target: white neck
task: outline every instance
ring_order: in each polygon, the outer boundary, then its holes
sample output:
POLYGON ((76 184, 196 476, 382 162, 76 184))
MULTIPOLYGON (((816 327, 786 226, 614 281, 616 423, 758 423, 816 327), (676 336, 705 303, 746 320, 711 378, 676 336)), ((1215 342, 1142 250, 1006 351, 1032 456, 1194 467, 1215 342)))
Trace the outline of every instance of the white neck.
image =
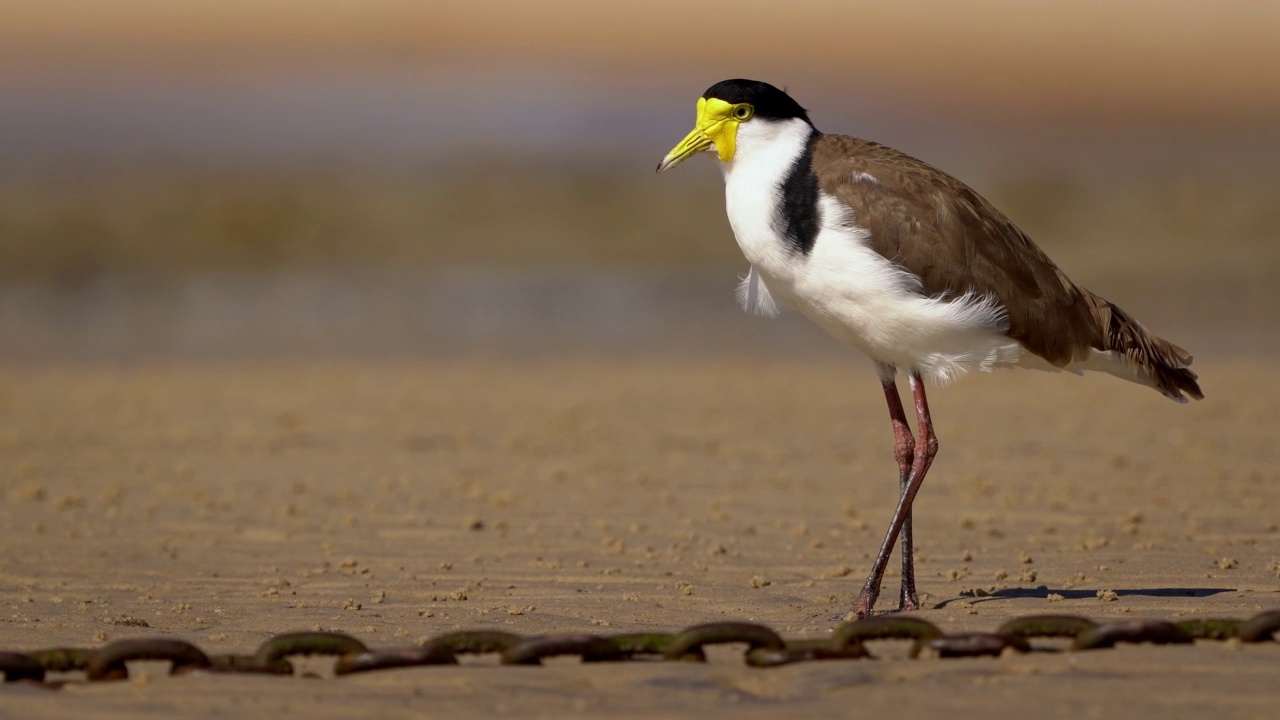
POLYGON ((781 121, 758 120, 742 123, 738 129, 735 154, 730 161, 721 163, 726 183, 726 211, 736 239, 747 260, 766 272, 775 264, 769 262, 773 255, 787 252, 781 228, 777 227, 778 206, 781 201, 781 185, 804 150, 814 128, 800 118, 781 121))
POLYGON ((758 181, 775 176, 780 183, 804 148, 814 130, 812 126, 803 120, 796 118, 782 121, 768 120, 742 123, 737 130, 735 154, 731 160, 721 164, 727 183, 733 176, 750 174, 758 181))

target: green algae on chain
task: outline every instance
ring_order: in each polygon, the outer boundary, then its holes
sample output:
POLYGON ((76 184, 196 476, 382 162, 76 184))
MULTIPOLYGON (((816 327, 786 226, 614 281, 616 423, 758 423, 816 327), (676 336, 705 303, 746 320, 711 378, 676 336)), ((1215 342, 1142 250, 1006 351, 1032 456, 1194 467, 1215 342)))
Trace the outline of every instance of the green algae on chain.
POLYGON ((1238 637, 1239 628, 1245 624, 1245 620, 1222 618, 1209 618, 1207 619, 1192 619, 1176 623, 1178 628, 1189 635, 1194 639, 1217 640, 1226 640, 1238 637))
POLYGON ((100 651, 91 648, 59 647, 30 652, 26 654, 36 661, 48 672, 68 672, 85 670, 93 656, 100 651))

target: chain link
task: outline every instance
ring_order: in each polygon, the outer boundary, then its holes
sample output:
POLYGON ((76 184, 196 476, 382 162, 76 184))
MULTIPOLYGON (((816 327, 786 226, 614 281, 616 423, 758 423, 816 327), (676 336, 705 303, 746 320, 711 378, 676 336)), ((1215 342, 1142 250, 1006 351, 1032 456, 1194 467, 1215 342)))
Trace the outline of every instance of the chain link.
POLYGON ((1175 623, 1156 620, 1130 620, 1099 623, 1084 617, 1068 615, 1033 615, 1007 621, 994 632, 945 633, 936 625, 920 618, 879 616, 844 623, 825 639, 786 640, 765 625, 741 622, 708 623, 690 627, 678 633, 580 634, 521 635, 491 630, 455 632, 431 638, 416 646, 371 648, 351 635, 329 632, 293 632, 270 637, 252 655, 208 655, 192 643, 172 638, 140 638, 116 640, 98 648, 55 648, 26 652, 0 650, 0 670, 5 682, 26 682, 57 690, 75 677, 52 679, 48 676, 82 673, 86 682, 127 679, 129 662, 140 660, 168 661, 172 675, 196 672, 296 675, 290 657, 318 655, 335 656, 334 675, 340 676, 394 668, 459 664, 458 655, 496 655, 503 665, 539 665, 544 657, 579 656, 584 663, 647 660, 706 662, 705 646, 721 644, 745 644, 744 662, 751 667, 766 668, 801 662, 874 658, 866 644, 885 641, 911 641, 909 656, 948 658, 991 656, 1032 651, 1032 639, 1055 638, 1071 640, 1068 646, 1034 648, 1043 651, 1081 651, 1111 648, 1120 643, 1186 644, 1201 640, 1252 643, 1271 641, 1280 629, 1280 609, 1263 612, 1247 620, 1219 618, 1195 619, 1175 623))

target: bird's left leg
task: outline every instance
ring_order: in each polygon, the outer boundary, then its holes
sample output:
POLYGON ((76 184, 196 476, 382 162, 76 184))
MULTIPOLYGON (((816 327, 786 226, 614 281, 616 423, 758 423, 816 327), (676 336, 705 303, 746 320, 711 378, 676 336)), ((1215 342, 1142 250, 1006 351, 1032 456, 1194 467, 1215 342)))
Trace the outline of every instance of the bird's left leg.
MULTIPOLYGON (((916 409, 918 434, 909 479, 902 491, 896 509, 876 560, 858 598, 854 613, 861 618, 869 615, 881 588, 884 573, 894 545, 911 514, 911 507, 938 449, 938 443, 934 433, 923 382, 917 372, 912 372, 909 377, 916 409)), ((907 584, 908 577, 904 574, 904 593, 911 591, 911 602, 918 607, 918 602, 914 596, 913 577, 911 588, 907 584)), ((904 559, 904 571, 908 568, 911 561, 908 554, 904 559)))

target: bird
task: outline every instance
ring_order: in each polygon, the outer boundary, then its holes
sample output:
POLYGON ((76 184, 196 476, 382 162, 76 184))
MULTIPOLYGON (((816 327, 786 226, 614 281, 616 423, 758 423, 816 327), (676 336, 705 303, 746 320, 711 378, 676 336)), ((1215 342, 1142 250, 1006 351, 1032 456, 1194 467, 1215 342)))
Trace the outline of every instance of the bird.
POLYGON ((872 614, 895 543, 901 537, 902 569, 898 611, 919 609, 914 570, 912 504, 940 447, 929 411, 926 385, 943 386, 970 372, 1014 366, 1049 371, 1102 372, 1152 388, 1180 403, 1203 397, 1188 351, 1150 332, 1120 307, 1072 281, 1023 231, 991 203, 957 178, 912 156, 873 141, 818 131, 805 109, 785 91, 760 80, 732 79, 714 83, 697 101, 695 128, 657 164, 659 174, 704 151, 714 156, 724 174, 727 220, 749 267, 736 292, 744 311, 773 317, 786 305, 872 360, 887 402, 899 478, 899 498, 881 546, 851 613, 858 618, 872 614), (897 385, 899 371, 907 377, 915 411, 916 433, 912 434, 897 385))

